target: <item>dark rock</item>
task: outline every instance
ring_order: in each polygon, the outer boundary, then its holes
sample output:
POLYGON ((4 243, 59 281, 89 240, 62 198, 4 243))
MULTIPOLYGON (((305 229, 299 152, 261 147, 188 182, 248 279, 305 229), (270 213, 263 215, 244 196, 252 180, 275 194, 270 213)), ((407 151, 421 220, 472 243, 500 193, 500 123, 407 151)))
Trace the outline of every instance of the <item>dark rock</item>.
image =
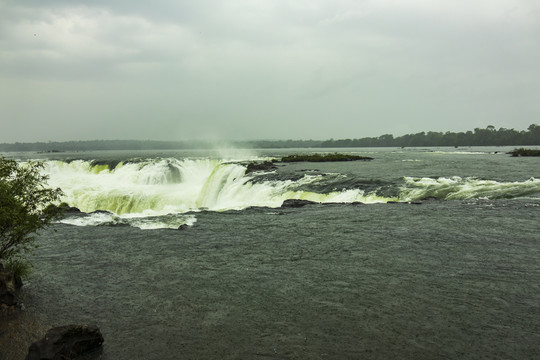
POLYGON ((178 229, 179 230, 184 230, 188 228, 190 226, 186 224, 183 224, 179 226, 178 229))
POLYGON ((519 148, 520 149, 515 149, 507 154, 511 154, 513 157, 526 156, 540 156, 540 150, 535 149, 531 149, 519 148))
POLYGON ((105 159, 103 160, 94 160, 91 162, 91 166, 93 167, 102 165, 106 165, 108 169, 108 170, 112 171, 113 170, 119 165, 121 161, 120 160, 112 159, 105 159))
POLYGON ((311 204, 318 204, 315 202, 307 200, 295 199, 288 199, 284 201, 281 206, 283 208, 297 208, 305 206, 311 204))
POLYGON ((348 161, 370 161, 374 158, 355 155, 334 153, 335 154, 298 154, 281 157, 281 162, 325 162, 348 161))
POLYGON ((268 210, 268 207, 260 206, 250 206, 243 210, 248 211, 264 211, 268 210))
POLYGON ((21 288, 22 288, 23 284, 22 277, 20 276, 14 276, 14 281, 15 289, 18 290, 21 288))
POLYGON ((269 171, 274 170, 278 167, 272 162, 266 161, 262 163, 259 163, 253 162, 247 165, 245 174, 248 174, 252 172, 259 171, 269 171))
POLYGON ((322 205, 329 206, 343 205, 348 206, 350 205, 355 206, 360 205, 364 205, 364 203, 356 201, 354 202, 331 202, 321 203, 322 205))
POLYGON ((12 306, 17 305, 18 301, 18 295, 17 290, 22 286, 22 282, 20 277, 15 277, 12 273, 4 272, 0 272, 0 304, 4 304, 8 306, 12 306))
POLYGON ((91 214, 113 214, 112 212, 105 210, 95 210, 95 211, 88 213, 91 214))
POLYGON ((116 227, 128 227, 132 226, 128 223, 120 222, 108 222, 97 225, 97 226, 101 226, 116 227))
POLYGON ((64 202, 57 206, 58 210, 60 210, 61 213, 66 214, 76 214, 81 213, 81 210, 75 207, 72 207, 68 205, 68 204, 64 202))
POLYGON ((321 204, 321 205, 326 206, 334 206, 345 205, 349 205, 349 203, 341 202, 324 202, 322 203, 321 204))
POLYGON ((60 205, 60 211, 63 216, 72 217, 82 217, 87 215, 88 214, 84 212, 79 209, 80 208, 70 206, 64 203, 65 204, 60 205))
POLYGON ((437 201, 442 200, 438 198, 433 196, 428 196, 420 199, 422 201, 437 201))
POLYGON ((100 349, 104 339, 98 327, 90 325, 68 325, 49 329, 44 338, 34 343, 29 347, 29 351, 26 360, 50 360, 73 359, 79 356, 87 354, 96 350, 100 349))

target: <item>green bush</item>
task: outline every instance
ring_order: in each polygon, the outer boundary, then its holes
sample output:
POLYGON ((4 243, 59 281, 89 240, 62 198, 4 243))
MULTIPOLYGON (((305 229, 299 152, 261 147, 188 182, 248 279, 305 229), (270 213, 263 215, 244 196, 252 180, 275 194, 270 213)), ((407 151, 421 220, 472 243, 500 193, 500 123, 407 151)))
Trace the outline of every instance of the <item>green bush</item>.
POLYGON ((0 263, 8 264, 11 259, 20 259, 23 255, 34 247, 34 233, 38 230, 51 224, 52 221, 60 217, 62 211, 57 205, 62 194, 61 189, 51 189, 47 187, 47 176, 41 173, 43 163, 33 161, 23 164, 15 161, 0 157, 0 263))
POLYGON ((19 277, 23 279, 27 279, 30 274, 32 269, 32 265, 28 262, 20 258, 13 258, 6 261, 4 265, 4 272, 12 273, 15 278, 19 277))

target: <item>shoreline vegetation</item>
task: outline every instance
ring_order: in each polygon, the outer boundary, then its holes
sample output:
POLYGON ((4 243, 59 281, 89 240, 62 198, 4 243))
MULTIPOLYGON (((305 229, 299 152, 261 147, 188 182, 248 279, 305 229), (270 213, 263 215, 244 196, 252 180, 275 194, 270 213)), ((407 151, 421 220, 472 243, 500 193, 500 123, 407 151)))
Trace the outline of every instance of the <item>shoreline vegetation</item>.
POLYGON ((5 152, 32 151, 47 153, 51 153, 71 151, 120 150, 171 150, 194 149, 212 149, 220 146, 224 147, 247 148, 251 149, 286 148, 321 148, 364 147, 418 147, 425 146, 429 147, 438 146, 529 146, 540 145, 540 125, 532 124, 526 130, 520 131, 512 129, 501 128, 497 130, 494 126, 490 125, 484 129, 476 128, 472 131, 462 132, 422 132, 395 137, 389 133, 376 137, 369 137, 353 139, 305 140, 269 140, 218 142, 206 141, 164 141, 142 140, 101 140, 22 143, 0 143, 0 151, 5 152))

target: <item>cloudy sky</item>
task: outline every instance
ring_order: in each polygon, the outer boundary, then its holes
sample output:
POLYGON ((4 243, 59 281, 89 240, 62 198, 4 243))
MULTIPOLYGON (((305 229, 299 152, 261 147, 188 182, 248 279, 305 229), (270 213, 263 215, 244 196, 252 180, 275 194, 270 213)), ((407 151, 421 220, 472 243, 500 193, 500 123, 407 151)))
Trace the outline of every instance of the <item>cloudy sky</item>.
POLYGON ((0 142, 125 139, 185 140, 190 139, 300 139, 357 138, 391 133, 396 135, 424 131, 464 131, 489 125, 524 130, 532 123, 540 124, 540 2, 536 0, 355 0, 160 0, 154 1, 0 0, 0 142))

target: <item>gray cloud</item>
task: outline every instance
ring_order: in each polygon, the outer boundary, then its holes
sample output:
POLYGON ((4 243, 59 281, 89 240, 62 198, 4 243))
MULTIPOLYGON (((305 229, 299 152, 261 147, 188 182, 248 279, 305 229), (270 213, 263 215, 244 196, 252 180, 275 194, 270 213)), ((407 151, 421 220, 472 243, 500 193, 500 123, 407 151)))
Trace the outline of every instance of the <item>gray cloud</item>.
POLYGON ((94 2, 52 1, 0 2, 0 65, 0 117, 2 121, 1 142, 88 139, 183 139, 211 137, 228 139, 293 138, 346 138, 434 130, 461 131, 490 124, 500 127, 524 129, 539 118, 540 62, 540 11, 533 1, 498 0, 490 2, 474 1, 462 5, 441 1, 414 0, 401 5, 389 0, 373 1, 246 1, 225 1, 94 2))

